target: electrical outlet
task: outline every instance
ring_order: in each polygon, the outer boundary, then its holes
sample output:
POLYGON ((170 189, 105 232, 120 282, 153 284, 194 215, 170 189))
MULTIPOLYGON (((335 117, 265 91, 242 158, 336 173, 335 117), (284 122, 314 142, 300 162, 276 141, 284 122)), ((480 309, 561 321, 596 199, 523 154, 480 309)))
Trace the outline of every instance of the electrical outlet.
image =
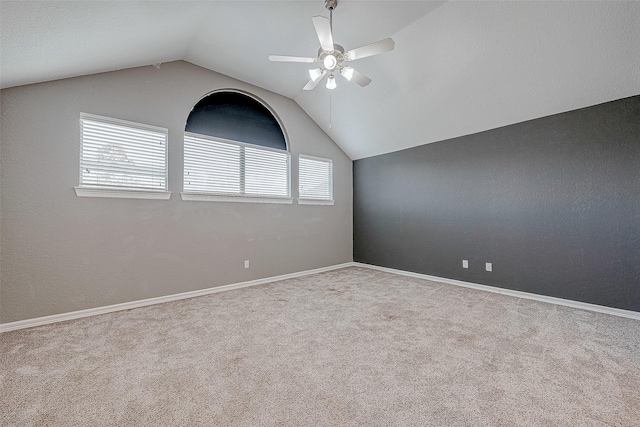
POLYGON ((244 268, 247 269, 249 268, 249 260, 245 260, 244 263, 244 268))
POLYGON ((492 270, 492 263, 486 263, 486 271, 491 272, 492 270))
POLYGON ((462 267, 466 269, 468 269, 468 260, 462 260, 462 267))

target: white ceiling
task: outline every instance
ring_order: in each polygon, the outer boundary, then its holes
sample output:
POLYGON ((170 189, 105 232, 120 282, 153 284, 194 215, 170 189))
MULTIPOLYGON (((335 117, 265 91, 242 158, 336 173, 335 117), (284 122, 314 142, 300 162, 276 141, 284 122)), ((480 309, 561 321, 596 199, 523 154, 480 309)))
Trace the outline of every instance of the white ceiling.
POLYGON ((351 64, 374 81, 364 89, 337 77, 338 88, 330 92, 321 84, 312 92, 301 91, 308 79, 309 64, 271 63, 267 59, 268 54, 315 56, 319 45, 310 19, 315 15, 328 15, 322 0, 282 1, 0 1, 0 88, 8 87, 182 59, 294 99, 353 160, 493 128, 629 96, 640 94, 640 2, 490 2, 366 1, 340 0, 334 15, 334 40, 349 50, 390 36, 397 42, 395 51, 356 61, 351 64))

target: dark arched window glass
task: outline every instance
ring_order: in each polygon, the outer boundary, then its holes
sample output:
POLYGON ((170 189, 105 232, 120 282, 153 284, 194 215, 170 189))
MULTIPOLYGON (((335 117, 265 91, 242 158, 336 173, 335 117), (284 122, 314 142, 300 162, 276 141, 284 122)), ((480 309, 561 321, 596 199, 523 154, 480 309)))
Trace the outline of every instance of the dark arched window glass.
POLYGON ((233 91, 219 91, 206 96, 196 104, 189 115, 185 128, 184 151, 184 166, 183 199, 238 201, 261 201, 291 203, 290 168, 290 158, 284 132, 277 119, 267 106, 250 95, 233 91))
POLYGON ((192 133, 263 146, 287 151, 287 147, 284 134, 278 122, 271 112, 262 103, 247 95, 236 92, 225 91, 212 93, 199 101, 194 107, 188 117, 185 130, 192 133))

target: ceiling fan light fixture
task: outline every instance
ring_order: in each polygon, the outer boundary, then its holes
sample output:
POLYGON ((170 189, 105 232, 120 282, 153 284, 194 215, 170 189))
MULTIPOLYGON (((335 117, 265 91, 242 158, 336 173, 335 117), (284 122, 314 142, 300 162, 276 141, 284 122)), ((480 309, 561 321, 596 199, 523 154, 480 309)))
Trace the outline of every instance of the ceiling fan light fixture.
POLYGON ((336 57, 331 54, 327 54, 323 60, 323 64, 325 68, 329 70, 333 70, 336 66, 338 62, 336 57))
POLYGON ((309 70, 309 73, 311 80, 315 82, 317 80, 323 76, 324 72, 321 68, 315 68, 317 69, 313 69, 309 70))
POLYGON ((343 77, 349 81, 352 79, 354 73, 354 69, 348 66, 344 66, 340 71, 340 72, 343 77))
POLYGON ((331 90, 336 88, 337 86, 335 79, 336 78, 332 75, 330 75, 327 80, 326 87, 326 88, 331 90))

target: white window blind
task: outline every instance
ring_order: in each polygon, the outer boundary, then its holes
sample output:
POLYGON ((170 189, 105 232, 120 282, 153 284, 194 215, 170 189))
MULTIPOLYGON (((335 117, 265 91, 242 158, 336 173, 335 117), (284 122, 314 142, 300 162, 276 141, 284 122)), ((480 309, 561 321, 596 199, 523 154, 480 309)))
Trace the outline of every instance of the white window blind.
POLYGON ((315 158, 315 157, 299 155, 299 199, 331 201, 333 198, 333 180, 332 161, 328 159, 315 158))
POLYGON ((237 142, 186 133, 184 141, 184 192, 232 196, 266 198, 290 198, 290 154, 284 151, 253 146, 237 142))
POLYGON ((167 192, 167 129, 82 113, 80 117, 81 137, 80 168, 80 188, 139 191, 167 192))

